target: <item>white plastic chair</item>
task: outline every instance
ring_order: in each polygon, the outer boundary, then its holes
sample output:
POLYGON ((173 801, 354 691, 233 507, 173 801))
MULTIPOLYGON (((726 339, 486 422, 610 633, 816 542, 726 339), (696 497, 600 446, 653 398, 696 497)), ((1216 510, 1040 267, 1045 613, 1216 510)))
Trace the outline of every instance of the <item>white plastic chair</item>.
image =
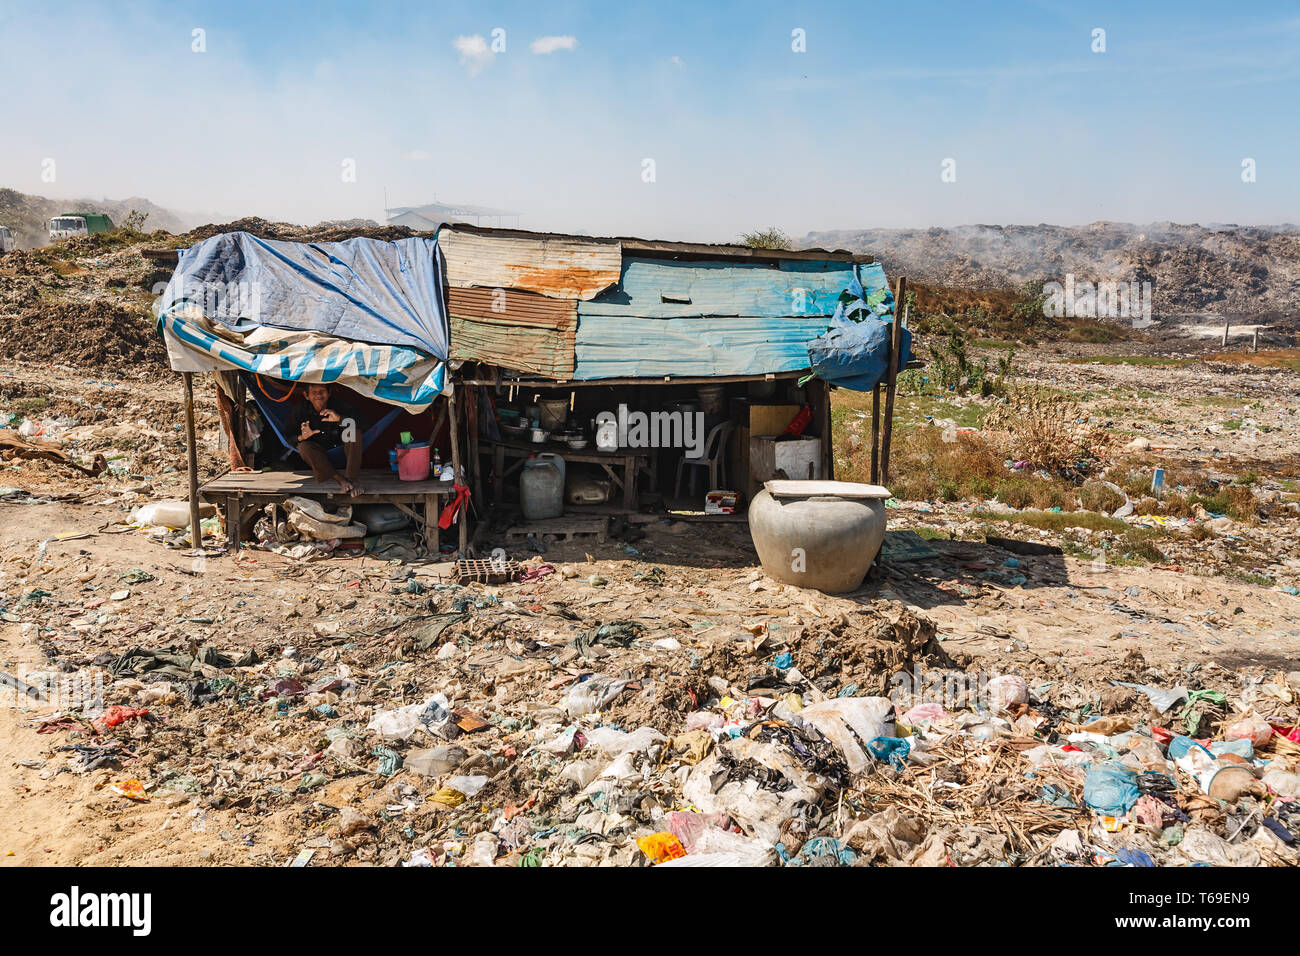
MULTIPOLYGON (((708 434, 700 458, 685 455, 678 461, 674 491, 674 498, 680 497, 683 468, 689 466, 702 468, 707 467, 709 472, 710 490, 723 489, 726 480, 725 465, 725 451, 730 434, 734 427, 734 422, 727 420, 713 427, 708 434)), ((689 493, 694 496, 696 472, 692 469, 689 479, 689 493)))

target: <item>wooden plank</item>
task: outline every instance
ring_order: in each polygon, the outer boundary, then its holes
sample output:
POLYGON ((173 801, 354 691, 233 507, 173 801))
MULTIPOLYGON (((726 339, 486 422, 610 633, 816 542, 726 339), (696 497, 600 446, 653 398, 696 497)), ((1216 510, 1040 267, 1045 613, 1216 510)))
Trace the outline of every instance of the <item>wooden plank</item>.
MULTIPOLYGON (((455 392, 447 396, 453 473, 453 481, 458 484, 462 484, 466 481, 465 472, 462 463, 459 432, 461 417, 459 407, 460 403, 455 392)), ((459 557, 467 558, 469 507, 462 508, 456 518, 459 534, 459 557)))
POLYGON ((754 437, 768 437, 780 435, 796 416, 802 408, 799 404, 751 402, 748 406, 750 435, 754 437))
POLYGON ((230 550, 236 551, 240 549, 241 541, 241 532, 240 523, 242 515, 241 500, 240 495, 235 494, 224 497, 224 516, 227 526, 227 539, 230 550))
POLYGON ((678 376, 668 375, 644 377, 623 377, 585 380, 548 380, 508 375, 513 371, 506 366, 496 370, 507 374, 491 377, 482 377, 458 379, 458 384, 493 386, 502 385, 530 389, 570 389, 582 386, 711 384, 797 379, 811 372, 811 368, 746 375, 724 376, 678 376))
MULTIPOLYGON (((270 494, 311 496, 340 494, 338 485, 333 481, 317 482, 309 471, 271 471, 247 473, 228 473, 202 485, 200 492, 206 495, 221 495, 234 493, 266 495, 270 494)), ((360 479, 367 493, 356 500, 379 500, 386 496, 397 496, 405 500, 419 500, 426 494, 452 494, 452 482, 426 481, 403 481, 390 471, 375 469, 363 469, 360 479)))
POLYGON ((196 428, 192 376, 192 372, 183 372, 183 381, 188 468, 188 475, 191 547, 197 551, 202 548, 202 533, 199 502, 199 485, 196 428))
POLYGON ((577 535, 595 535, 598 542, 605 542, 608 529, 608 518, 601 517, 585 518, 565 517, 543 519, 515 526, 507 530, 506 535, 507 540, 522 538, 532 533, 539 537, 550 534, 565 540, 577 535))
POLYGON ((872 422, 871 437, 871 450, 870 479, 873 484, 880 480, 879 463, 880 404, 880 396, 881 388, 878 382, 872 389, 872 407, 871 418, 872 422))

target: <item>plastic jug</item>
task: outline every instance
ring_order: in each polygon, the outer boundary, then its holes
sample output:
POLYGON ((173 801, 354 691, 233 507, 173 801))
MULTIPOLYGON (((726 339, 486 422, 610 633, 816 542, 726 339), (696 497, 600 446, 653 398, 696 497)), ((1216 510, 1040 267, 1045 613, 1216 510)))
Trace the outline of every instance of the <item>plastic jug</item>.
POLYGON ((560 456, 549 453, 541 453, 527 460, 520 478, 521 509, 526 519, 537 520, 562 516, 565 481, 564 461, 560 456))

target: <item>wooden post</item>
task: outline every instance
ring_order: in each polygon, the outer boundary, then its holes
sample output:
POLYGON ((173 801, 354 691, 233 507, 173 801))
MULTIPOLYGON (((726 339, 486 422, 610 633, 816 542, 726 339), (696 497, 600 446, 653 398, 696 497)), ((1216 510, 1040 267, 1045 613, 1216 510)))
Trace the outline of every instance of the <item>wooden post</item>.
POLYGON ((1259 351, 1259 328, 1257 325, 1254 330, 1253 337, 1252 351, 1256 353, 1259 351))
POLYGON ((479 453, 478 414, 479 397, 477 386, 467 386, 465 393, 469 452, 468 459, 468 466, 472 476, 472 483, 467 480, 466 484, 472 487, 474 498, 478 501, 483 501, 479 453))
POLYGON ((190 537, 192 548, 197 551, 202 549, 202 534, 198 494, 198 462, 192 372, 183 372, 183 381, 188 464, 190 527, 190 537))
POLYGON ((1225 323, 1222 340, 1222 346, 1225 347, 1228 345, 1230 325, 1230 321, 1225 320, 1225 323))
MULTIPOLYGON (((460 447, 459 432, 460 419, 456 394, 454 392, 447 397, 452 460, 455 484, 463 485, 468 480, 463 472, 460 447)), ((467 558, 468 531, 467 526, 469 509, 464 507, 457 519, 459 534, 459 549, 461 558, 467 558)))
POLYGON ((899 371, 902 341, 902 325, 904 317, 906 288, 906 277, 900 277, 897 284, 897 290, 895 295, 894 318, 891 331, 891 341, 881 445, 880 481, 883 485, 889 481, 889 473, 891 442, 897 375, 899 371))
POLYGON ((880 420, 880 384, 878 383, 873 387, 872 398, 871 464, 870 479, 871 484, 879 484, 879 442, 880 420))

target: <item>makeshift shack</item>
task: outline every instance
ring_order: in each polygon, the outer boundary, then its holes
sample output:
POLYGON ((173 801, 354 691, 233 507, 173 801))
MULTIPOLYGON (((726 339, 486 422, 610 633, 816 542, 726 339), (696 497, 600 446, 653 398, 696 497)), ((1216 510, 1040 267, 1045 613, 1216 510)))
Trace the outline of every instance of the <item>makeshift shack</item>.
MULTIPOLYGON (((388 504, 417 520, 436 555, 439 527, 488 501, 528 506, 526 472, 540 463, 558 469, 561 500, 547 502, 553 516, 611 515, 652 507, 737 514, 768 479, 833 479, 830 392, 833 386, 875 391, 871 476, 886 476, 894 377, 909 355, 910 335, 894 319, 895 296, 872 258, 841 251, 787 250, 538 233, 454 224, 436 234, 389 242, 360 238, 329 244, 263 240, 247 233, 220 234, 181 251, 158 318, 172 367, 185 375, 188 400, 192 372, 213 372, 232 471, 198 486, 192 419, 189 423, 192 494, 222 504, 231 545, 238 546, 246 506, 339 495, 304 471, 285 428, 287 410, 308 382, 346 388, 365 426, 364 495, 347 502, 388 504), (398 480, 387 457, 399 442, 427 442, 449 453, 456 480, 398 480)), ((459 551, 467 552, 467 520, 459 520, 459 551)))
MULTIPOLYGON (((446 260, 451 361, 460 398, 470 413, 468 462, 476 495, 489 483, 495 501, 519 501, 514 484, 538 456, 563 458, 566 514, 633 512, 649 502, 694 511, 739 509, 771 478, 830 479, 834 472, 829 394, 832 385, 871 390, 892 377, 889 361, 895 303, 882 268, 869 257, 825 250, 786 250, 537 233, 456 225, 442 227, 438 241, 446 260), (601 417, 614 419, 614 434, 601 435, 601 417)), ((901 331, 903 364, 910 338, 901 331)))
MULTIPOLYGON (((172 368, 185 374, 188 412, 192 412, 191 377, 194 372, 213 372, 232 471, 198 486, 192 414, 188 414, 192 506, 200 495, 223 506, 230 544, 237 548, 248 506, 274 505, 293 495, 307 499, 339 497, 339 487, 318 482, 304 468, 286 424, 307 383, 322 383, 344 390, 364 432, 363 495, 346 498, 342 505, 388 505, 420 523, 427 546, 437 553, 440 500, 454 493, 454 482, 435 477, 402 482, 389 466, 388 453, 406 432, 412 442, 445 440, 454 458, 459 457, 447 391, 448 335, 439 252, 435 239, 413 237, 392 243, 359 237, 338 243, 297 243, 268 240, 238 232, 217 235, 179 252, 176 269, 162 299, 159 321, 172 368)), ((329 449, 331 461, 341 467, 343 448, 329 449)))

